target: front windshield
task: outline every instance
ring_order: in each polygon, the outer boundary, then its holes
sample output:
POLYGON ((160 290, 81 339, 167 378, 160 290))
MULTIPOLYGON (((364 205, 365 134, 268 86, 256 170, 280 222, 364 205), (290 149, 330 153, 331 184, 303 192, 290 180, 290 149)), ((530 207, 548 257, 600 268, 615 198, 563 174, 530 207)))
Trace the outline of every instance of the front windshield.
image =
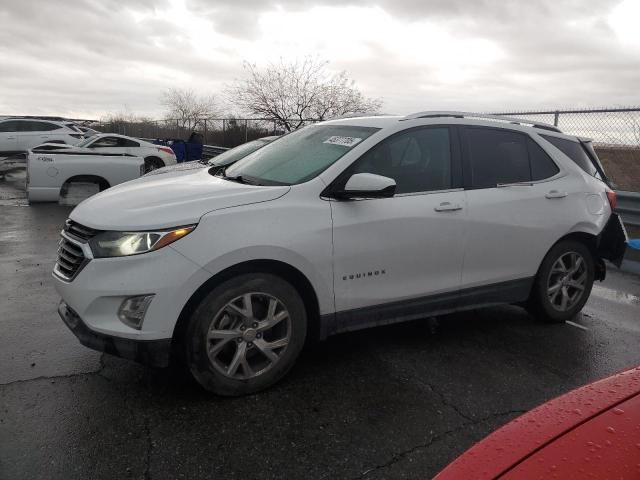
POLYGON ((224 166, 229 165, 257 150, 263 146, 270 142, 270 140, 259 139, 241 145, 231 149, 209 160, 208 165, 211 166, 224 166))
POLYGON ((260 183, 289 185, 302 183, 315 177, 335 162, 358 144, 380 129, 379 128, 344 125, 311 125, 287 135, 275 142, 260 149, 234 164, 226 170, 225 176, 239 178, 252 179, 260 183))

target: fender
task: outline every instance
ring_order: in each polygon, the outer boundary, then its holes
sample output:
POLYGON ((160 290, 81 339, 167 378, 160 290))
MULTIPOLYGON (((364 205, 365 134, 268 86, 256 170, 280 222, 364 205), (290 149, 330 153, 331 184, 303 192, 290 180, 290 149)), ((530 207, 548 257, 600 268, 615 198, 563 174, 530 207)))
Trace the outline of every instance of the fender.
POLYGON ((330 276, 322 275, 307 259, 295 252, 281 247, 271 246, 257 246, 243 248, 229 252, 219 257, 202 267, 213 276, 226 269, 251 260, 271 260, 284 263, 298 270, 308 279, 316 294, 321 315, 333 313, 335 309, 333 296, 330 258, 326 270, 330 276))

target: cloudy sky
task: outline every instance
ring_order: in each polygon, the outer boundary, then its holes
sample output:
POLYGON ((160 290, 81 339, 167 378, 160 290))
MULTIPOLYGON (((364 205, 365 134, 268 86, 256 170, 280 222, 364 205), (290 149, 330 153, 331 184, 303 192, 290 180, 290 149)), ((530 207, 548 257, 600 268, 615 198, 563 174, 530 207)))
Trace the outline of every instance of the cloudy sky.
POLYGON ((189 88, 221 98, 226 85, 243 76, 242 60, 262 64, 314 55, 329 61, 332 70, 346 70, 367 95, 383 98, 385 112, 402 113, 427 109, 459 109, 483 111, 640 104, 640 0, 373 0, 367 1, 327 0, 0 0, 0 114, 50 114, 96 118, 121 111, 161 118, 160 93, 169 87, 189 88))

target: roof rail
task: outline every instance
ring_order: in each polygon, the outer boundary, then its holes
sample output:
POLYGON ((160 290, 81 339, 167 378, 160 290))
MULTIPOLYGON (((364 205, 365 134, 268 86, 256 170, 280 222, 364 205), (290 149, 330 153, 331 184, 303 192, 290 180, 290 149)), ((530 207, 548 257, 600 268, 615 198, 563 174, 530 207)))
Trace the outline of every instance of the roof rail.
POLYGON ((472 118, 501 121, 513 124, 529 126, 536 128, 562 133, 560 129, 553 125, 546 123, 512 117, 468 112, 446 111, 424 111, 407 115, 401 120, 406 120, 424 118, 440 118, 444 117, 455 118, 472 118))

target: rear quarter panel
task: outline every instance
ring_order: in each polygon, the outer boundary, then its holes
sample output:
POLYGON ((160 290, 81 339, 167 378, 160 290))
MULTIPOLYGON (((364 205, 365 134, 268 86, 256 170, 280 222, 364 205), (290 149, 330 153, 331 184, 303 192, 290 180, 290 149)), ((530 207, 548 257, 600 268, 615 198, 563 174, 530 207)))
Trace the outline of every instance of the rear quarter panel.
POLYGON ((139 177, 144 160, 138 157, 127 157, 115 155, 84 155, 41 153, 30 152, 28 156, 27 166, 29 174, 28 192, 46 189, 50 191, 59 190, 66 181, 72 177, 82 175, 90 175, 104 178, 111 186, 119 184, 139 177))

